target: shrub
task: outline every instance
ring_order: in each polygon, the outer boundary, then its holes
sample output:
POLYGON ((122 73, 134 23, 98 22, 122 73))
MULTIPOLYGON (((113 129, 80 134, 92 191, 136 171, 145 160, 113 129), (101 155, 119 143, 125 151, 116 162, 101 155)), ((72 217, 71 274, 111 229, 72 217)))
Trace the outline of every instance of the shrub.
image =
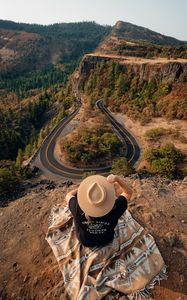
POLYGON ((158 158, 152 161, 152 169, 153 171, 158 173, 163 176, 165 176, 172 179, 174 177, 176 170, 176 166, 175 162, 171 159, 166 157, 158 157, 158 158))
POLYGON ((156 92, 154 93, 153 98, 156 99, 163 96, 167 95, 170 91, 170 87, 168 83, 162 82, 161 82, 157 88, 156 92))
POLYGON ((91 128, 80 127, 78 131, 71 137, 66 139, 66 140, 63 144, 63 148, 67 154, 67 158, 70 162, 75 163, 82 163, 84 167, 89 164, 92 165, 98 163, 102 166, 104 161, 103 159, 108 160, 115 156, 120 154, 122 150, 122 143, 119 139, 116 134, 114 134, 108 126, 104 124, 100 125, 95 125, 91 128))
POLYGON ((178 131, 180 130, 174 129, 169 129, 158 127, 160 128, 154 128, 150 129, 145 132, 144 136, 147 140, 156 142, 160 138, 167 135, 168 136, 170 136, 176 140, 180 141, 182 143, 187 143, 187 138, 178 131))
POLYGON ((150 129, 145 132, 144 137, 148 140, 153 141, 157 141, 161 136, 165 135, 165 134, 167 130, 163 128, 159 127, 160 128, 154 128, 150 129))
POLYGON ((132 167, 125 157, 121 157, 119 158, 118 158, 113 161, 112 168, 112 173, 116 174, 117 175, 121 175, 126 176, 130 174, 134 171, 132 167))
POLYGON ((171 179, 175 177, 178 170, 177 166, 179 162, 183 161, 185 157, 185 155, 178 149, 172 144, 167 144, 159 148, 151 148, 145 152, 144 157, 150 164, 150 171, 152 171, 157 173, 163 176, 171 179))
POLYGON ((5 168, 0 168, 0 192, 5 192, 12 189, 16 184, 17 184, 18 180, 14 174, 9 170, 5 168))

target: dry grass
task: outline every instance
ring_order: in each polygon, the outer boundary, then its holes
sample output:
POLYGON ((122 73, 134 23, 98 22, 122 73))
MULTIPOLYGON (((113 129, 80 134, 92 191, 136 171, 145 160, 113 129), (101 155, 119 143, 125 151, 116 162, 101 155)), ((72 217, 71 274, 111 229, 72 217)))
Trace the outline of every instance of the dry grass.
POLYGON ((134 63, 132 64, 164 64, 170 62, 170 63, 174 62, 187 63, 187 59, 178 58, 178 59, 157 58, 150 59, 142 58, 138 57, 124 56, 113 54, 104 54, 100 52, 96 52, 92 54, 88 54, 88 56, 94 56, 110 58, 119 60, 120 62, 121 63, 130 64, 134 63))

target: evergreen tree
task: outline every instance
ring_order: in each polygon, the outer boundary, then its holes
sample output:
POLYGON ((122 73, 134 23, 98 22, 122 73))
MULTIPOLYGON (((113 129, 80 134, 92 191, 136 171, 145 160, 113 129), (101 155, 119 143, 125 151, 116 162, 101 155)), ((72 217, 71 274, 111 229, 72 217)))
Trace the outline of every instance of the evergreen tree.
POLYGON ((24 155, 25 159, 27 159, 31 156, 32 152, 32 146, 33 145, 29 144, 25 147, 24 155))
POLYGON ((22 149, 19 149, 18 152, 15 165, 16 169, 19 170, 21 169, 22 160, 23 154, 22 149))
POLYGON ((18 180, 14 174, 12 172, 5 168, 0 168, 0 193, 2 192, 9 191, 15 186, 18 181, 18 180))
POLYGON ((118 158, 113 161, 112 168, 112 173, 119 175, 121 175, 126 176, 130 174, 134 171, 132 167, 125 157, 122 157, 118 158))
POLYGON ((118 79, 117 79, 115 87, 116 93, 118 97, 122 97, 126 90, 125 81, 124 75, 121 73, 120 72, 118 79))

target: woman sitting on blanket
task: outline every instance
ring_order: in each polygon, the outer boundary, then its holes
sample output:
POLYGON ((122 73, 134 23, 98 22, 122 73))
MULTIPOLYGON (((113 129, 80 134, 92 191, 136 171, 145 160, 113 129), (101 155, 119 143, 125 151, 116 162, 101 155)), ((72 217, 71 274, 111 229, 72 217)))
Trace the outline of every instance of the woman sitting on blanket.
POLYGON ((97 175, 90 176, 83 180, 78 188, 70 192, 66 195, 66 199, 69 204, 69 208, 73 216, 77 238, 83 245, 88 247, 103 246, 112 241, 114 236, 114 228, 116 227, 118 220, 127 208, 127 200, 129 200, 132 194, 130 187, 126 184, 124 179, 116 175, 111 174, 107 178, 103 176, 97 175), (115 182, 122 188, 122 193, 116 200, 114 185, 115 182))

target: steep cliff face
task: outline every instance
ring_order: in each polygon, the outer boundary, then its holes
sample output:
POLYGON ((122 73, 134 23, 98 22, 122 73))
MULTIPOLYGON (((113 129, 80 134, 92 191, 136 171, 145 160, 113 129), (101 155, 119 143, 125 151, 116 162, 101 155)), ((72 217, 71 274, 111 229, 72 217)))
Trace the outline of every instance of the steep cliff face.
POLYGON ((126 73, 131 73, 135 76, 139 76, 138 77, 140 81, 146 80, 144 81, 150 81, 154 79, 158 82, 164 81, 169 83, 173 83, 179 78, 181 74, 187 72, 187 59, 172 60, 162 59, 145 59, 129 57, 116 56, 110 55, 94 54, 91 54, 84 56, 80 66, 80 75, 87 76, 91 73, 90 72, 95 70, 98 63, 112 62, 113 61, 120 64, 124 67, 126 73))
POLYGON ((172 59, 170 60, 161 58, 149 59, 134 57, 111 55, 104 55, 100 53, 86 55, 81 62, 79 74, 79 88, 86 94, 93 99, 97 99, 97 97, 104 98, 111 109, 115 111, 120 111, 126 113, 131 117, 135 119, 140 119, 148 121, 151 117, 164 116, 171 118, 187 119, 187 59, 172 59), (179 89, 182 92, 178 93, 179 89), (169 104, 168 97, 170 98, 169 104))

